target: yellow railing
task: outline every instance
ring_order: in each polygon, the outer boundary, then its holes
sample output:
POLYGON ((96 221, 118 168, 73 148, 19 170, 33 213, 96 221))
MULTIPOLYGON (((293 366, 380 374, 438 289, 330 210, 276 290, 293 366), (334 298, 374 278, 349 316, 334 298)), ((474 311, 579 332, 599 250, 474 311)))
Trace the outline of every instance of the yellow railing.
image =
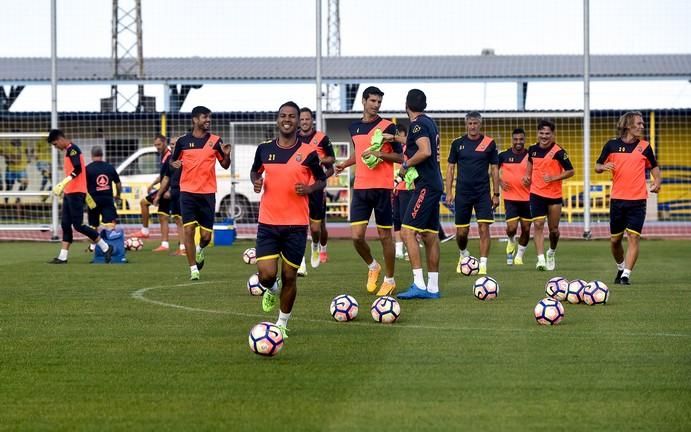
MULTIPOLYGON (((582 216, 584 212, 584 202, 583 198, 584 186, 583 182, 579 181, 565 181, 563 184, 563 195, 565 203, 562 208, 562 212, 567 218, 568 223, 572 221, 574 215, 582 216)), ((590 186, 590 214, 609 214, 609 203, 611 188, 611 181, 603 181, 601 182, 593 182, 590 186)))

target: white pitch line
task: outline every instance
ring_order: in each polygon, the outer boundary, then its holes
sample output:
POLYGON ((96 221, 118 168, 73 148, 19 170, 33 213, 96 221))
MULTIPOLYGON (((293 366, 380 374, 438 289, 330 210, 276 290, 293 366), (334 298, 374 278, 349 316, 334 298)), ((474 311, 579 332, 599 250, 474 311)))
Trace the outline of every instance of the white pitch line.
MULTIPOLYGON (((145 296, 145 292, 163 288, 170 288, 192 286, 215 283, 210 281, 204 282, 193 282, 170 285, 165 285, 142 288, 130 293, 133 299, 160 306, 178 309, 190 312, 197 312, 215 314, 230 315, 242 317, 261 318, 266 318, 267 314, 255 314, 233 311, 208 309, 192 307, 171 303, 150 299, 145 296)), ((481 327, 461 327, 437 326, 396 323, 394 327, 413 329, 450 331, 454 330, 465 331, 483 331, 494 332, 525 333, 527 332, 534 333, 541 330, 537 328, 535 330, 515 329, 485 328, 481 327)), ((613 335, 622 336, 672 337, 687 338, 691 338, 691 334, 673 333, 645 333, 628 332, 624 333, 613 333, 613 335)), ((294 317, 290 319, 301 321, 317 323, 326 323, 338 325, 344 325, 344 323, 340 323, 333 320, 302 318, 294 317)), ((367 323, 355 321, 351 321, 346 325, 355 326, 370 326, 372 323, 367 323)), ((563 336, 570 337, 575 335, 565 335, 563 336)), ((591 336, 584 333, 583 336, 591 336)))

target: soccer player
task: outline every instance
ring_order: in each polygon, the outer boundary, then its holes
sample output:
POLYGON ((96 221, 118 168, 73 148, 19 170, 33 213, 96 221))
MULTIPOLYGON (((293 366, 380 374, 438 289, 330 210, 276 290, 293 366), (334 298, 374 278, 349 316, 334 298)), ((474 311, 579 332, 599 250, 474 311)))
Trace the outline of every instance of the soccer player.
POLYGON ((528 153, 525 147, 525 131, 521 128, 515 128, 512 134, 512 147, 498 154, 498 165, 500 173, 500 185, 502 189, 506 216, 506 230, 507 238, 506 255, 507 265, 523 265, 523 256, 527 247, 530 237, 531 216, 530 209, 530 188, 523 184, 522 179, 525 174, 528 160, 528 153), (517 233, 520 221, 521 233, 517 243, 515 237, 517 233))
POLYGON ((414 179, 415 188, 403 217, 401 233, 407 248, 413 275, 413 282, 408 290, 398 295, 398 299, 440 299, 438 278, 439 274, 440 245, 439 232, 439 202, 444 189, 439 163, 440 136, 436 123, 423 112, 427 106, 426 95, 420 89, 411 89, 406 96, 406 111, 411 122, 409 128, 405 154, 406 158, 401 167, 399 176, 404 177, 407 171, 414 169, 418 175, 414 179), (427 261, 428 280, 425 284, 417 239, 416 235, 420 235, 424 243, 427 261))
MULTIPOLYGON (((320 263, 324 263, 328 260, 327 250, 328 232, 326 226, 326 192, 322 189, 310 194, 309 199, 310 232, 312 240, 311 247, 310 263, 312 268, 317 268, 320 263)), ((302 143, 308 144, 315 147, 319 159, 327 178, 334 173, 333 165, 335 161, 335 156, 332 144, 328 136, 314 127, 314 121, 311 109, 304 107, 300 109, 299 124, 299 129, 297 133, 298 140, 302 143)), ((298 274, 306 273, 304 256, 298 274)))
POLYGON ((523 184, 530 187, 530 201, 531 215, 534 228, 534 241, 536 248, 537 258, 536 269, 542 271, 546 270, 553 271, 556 267, 555 254, 560 234, 559 227, 562 205, 562 181, 574 175, 574 169, 565 150, 555 143, 555 124, 548 120, 540 120, 538 124, 538 142, 528 149, 528 161, 526 167, 526 174, 523 178, 523 184), (547 219, 550 245, 545 258, 544 245, 544 229, 545 219, 547 219))
POLYGON ((300 107, 292 101, 280 105, 277 117, 278 137, 258 145, 250 174, 256 194, 264 190, 260 203, 256 244, 257 264, 260 285, 266 289, 262 301, 262 308, 266 313, 274 309, 277 302, 278 292, 277 278, 278 270, 278 257, 282 259, 281 272, 280 309, 277 325, 285 335, 297 292, 297 270, 306 248, 306 236, 309 223, 309 195, 324 188, 326 178, 316 148, 312 145, 301 142, 297 136, 300 107))
POLYGON ((73 233, 72 228, 85 235, 103 251, 105 262, 110 263, 113 251, 113 247, 109 245, 101 238, 96 230, 84 224, 83 219, 84 207, 87 190, 84 158, 80 149, 65 137, 64 133, 58 129, 52 129, 48 135, 47 141, 59 150, 65 151, 64 166, 65 178, 53 187, 53 193, 58 196, 64 192, 61 217, 62 237, 62 245, 59 255, 48 263, 55 264, 67 264, 69 248, 73 241, 73 233))
POLYGON ((215 211, 215 195, 217 188, 215 164, 217 159, 225 170, 229 168, 230 162, 231 145, 224 143, 220 137, 209 132, 211 123, 211 111, 203 106, 196 106, 192 111, 192 131, 178 138, 171 160, 171 167, 175 169, 182 168, 180 180, 180 204, 182 216, 185 244, 191 280, 199 280, 200 272, 205 262, 205 254, 204 249, 211 241, 215 211), (195 229, 200 226, 200 244, 195 247, 195 229))
POLYGON ((88 193, 96 206, 87 210, 89 225, 96 230, 100 224, 106 225, 112 229, 117 221, 117 213, 115 205, 115 200, 119 201, 122 188, 119 176, 114 167, 109 163, 103 160, 103 149, 99 146, 94 146, 91 152, 92 162, 86 166, 87 188, 88 193))
MULTIPOLYGON (((171 152, 168 145, 168 138, 159 133, 154 139, 154 146, 160 156, 160 162, 159 173, 152 183, 147 187, 148 195, 140 201, 140 205, 142 218, 142 229, 134 236, 145 238, 149 238, 149 224, 150 212, 149 207, 154 204, 154 200, 158 193, 155 186, 160 184, 169 164, 170 160, 171 152)), ((155 252, 164 252, 169 250, 169 223, 170 201, 170 194, 165 194, 160 197, 157 210, 161 233, 161 245, 153 250, 155 252)))
MULTIPOLYGON (((399 176, 397 171, 394 182, 393 199, 392 203, 393 209, 393 220, 395 244, 395 258, 403 260, 408 258, 408 253, 404 249, 404 244, 401 235, 401 231, 402 217, 407 209, 412 194, 412 190, 408 190, 408 184, 403 178, 399 176)), ((401 144, 405 159, 405 144, 407 140, 407 127, 399 122, 396 126, 397 130, 395 140, 401 144)))
POLYGON ((499 186, 497 147, 492 137, 481 134, 482 118, 480 113, 474 111, 467 114, 465 118, 466 134, 454 140, 451 144, 446 175, 446 201, 449 205, 454 203, 455 211, 456 239, 460 254, 456 271, 461 272, 461 260, 470 254, 467 248, 471 216, 474 208, 480 239, 480 261, 479 274, 486 274, 488 257, 490 249, 490 226, 494 221, 493 209, 498 206, 500 193, 499 186), (458 165, 458 174, 455 192, 451 192, 455 175, 456 165, 458 165), (490 195, 490 176, 492 181, 493 195, 490 195))
MULTIPOLYGON (((176 222, 178 234, 178 249, 170 255, 181 256, 186 256, 186 250, 184 242, 184 231, 180 207, 180 181, 181 169, 175 169, 169 164, 165 164, 165 172, 162 171, 162 177, 159 188, 153 202, 153 204, 158 206, 162 198, 168 194, 169 200, 170 219, 176 222)), ((177 139, 173 139, 170 144, 174 147, 177 139)))
POLYGON ((391 122, 378 116, 384 94, 378 87, 370 86, 364 90, 362 99, 363 113, 361 120, 352 123, 349 128, 354 150, 348 159, 335 165, 336 175, 351 165, 356 165, 350 212, 351 234, 355 248, 368 267, 367 291, 381 296, 393 293, 396 287, 394 277, 395 253, 392 230, 393 220, 391 195, 393 187, 393 163, 403 163, 402 146, 393 139, 396 133, 396 126, 391 122), (377 287, 381 266, 373 257, 369 246, 365 239, 368 222, 373 210, 379 238, 382 246, 386 270, 385 277, 378 292, 377 287))
POLYGON ((617 266, 615 284, 630 285, 630 277, 639 253, 640 237, 646 214, 646 202, 648 194, 646 186, 646 170, 650 170, 654 178, 649 192, 658 193, 662 183, 662 175, 652 148, 643 138, 645 126, 641 112, 626 112, 617 122, 618 138, 608 141, 605 145, 595 165, 595 170, 598 174, 609 170, 613 176, 610 204, 610 213, 611 251, 617 266), (622 243, 625 231, 628 236, 628 247, 625 255, 622 243))

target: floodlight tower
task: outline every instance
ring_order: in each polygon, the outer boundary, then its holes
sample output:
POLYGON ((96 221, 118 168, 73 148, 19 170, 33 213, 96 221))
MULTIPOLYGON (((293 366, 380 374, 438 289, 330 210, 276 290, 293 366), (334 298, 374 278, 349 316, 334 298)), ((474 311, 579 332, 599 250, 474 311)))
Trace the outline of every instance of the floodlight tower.
MULTIPOLYGON (((327 46, 327 56, 331 57, 340 56, 340 23, 339 0, 328 0, 328 23, 327 46)), ((327 85, 326 94, 327 106, 327 110, 333 111, 343 109, 340 105, 341 98, 339 84, 332 83, 327 85)))
MULTIPOLYGON (((112 23, 111 56, 113 67, 113 80, 127 79, 132 80, 141 80, 144 76, 144 65, 142 35, 141 0, 112 0, 112 23)), ((102 111, 117 112, 131 108, 138 112, 155 110, 155 98, 144 96, 144 84, 138 83, 136 93, 124 93, 115 82, 111 87, 111 96, 101 101, 102 111)))

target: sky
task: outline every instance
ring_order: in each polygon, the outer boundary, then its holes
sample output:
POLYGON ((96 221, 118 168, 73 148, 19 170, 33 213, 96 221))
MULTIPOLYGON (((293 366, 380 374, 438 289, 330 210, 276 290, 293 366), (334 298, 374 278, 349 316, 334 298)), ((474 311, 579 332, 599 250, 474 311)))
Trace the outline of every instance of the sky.
MULTIPOLYGON (((340 0, 341 55, 476 55, 486 48, 494 49, 496 55, 521 54, 583 54, 583 0, 435 0, 423 3, 412 0, 340 0)), ((142 0, 144 57, 192 57, 311 56, 315 53, 315 0, 142 0)), ((690 54, 691 48, 691 2, 683 0, 590 0, 590 45, 592 54, 690 54)), ((380 86, 386 93, 382 109, 386 111, 401 111, 406 91, 413 86, 426 90, 430 110, 468 109, 491 110, 510 110, 516 107, 516 87, 514 83, 421 83, 366 83, 380 86)), ((111 0, 57 0, 58 17, 58 57, 111 57, 111 0)), ((215 111, 236 111, 273 110, 285 100, 292 99, 303 105, 314 106, 316 98, 314 85, 243 84, 239 85, 207 85, 191 93, 182 109, 188 112, 194 105, 203 104, 215 111)), ((0 9, 4 18, 0 31, 0 62, 5 57, 48 57, 50 53, 50 0, 0 0, 0 9)), ((591 109, 691 107, 691 83, 685 81, 598 82, 591 83, 591 109)), ((529 84, 527 109, 581 109, 583 102, 581 83, 545 82, 529 84)), ((109 86, 59 86, 59 111, 99 111, 99 98, 109 96, 109 86)), ((50 109, 50 86, 28 86, 12 107, 12 111, 46 111, 50 109)), ((145 94, 157 97, 157 109, 163 109, 163 87, 146 86, 145 94)), ((123 8, 129 9, 133 0, 119 0, 123 8)), ((322 2, 322 13, 326 24, 327 0, 322 2)), ((324 24, 324 54, 327 28, 324 24)))

